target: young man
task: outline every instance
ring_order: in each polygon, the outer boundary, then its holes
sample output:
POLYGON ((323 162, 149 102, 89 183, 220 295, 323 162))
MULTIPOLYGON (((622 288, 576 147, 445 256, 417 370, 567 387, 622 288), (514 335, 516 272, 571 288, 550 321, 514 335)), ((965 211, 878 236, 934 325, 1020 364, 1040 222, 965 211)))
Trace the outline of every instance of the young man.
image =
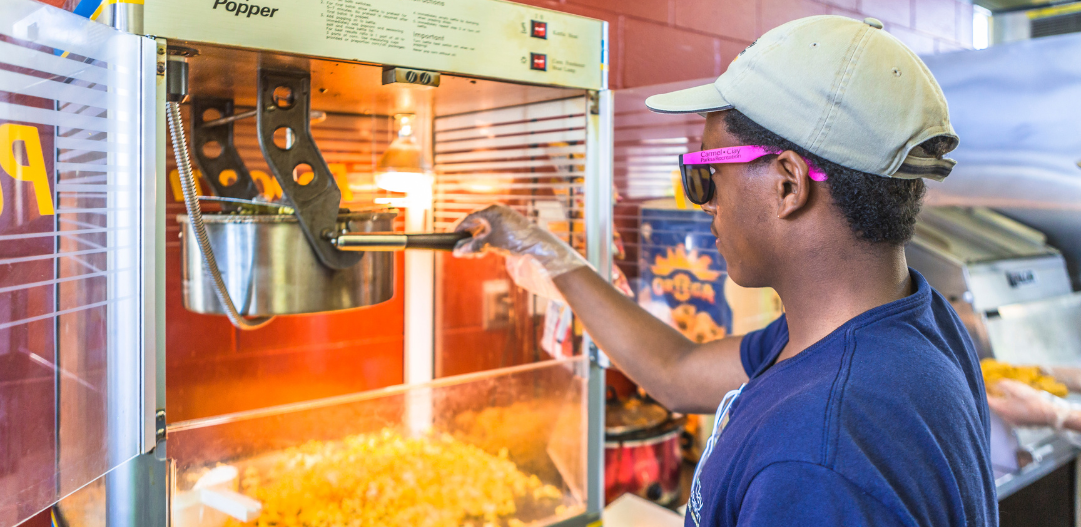
POLYGON ((553 282, 599 346, 636 382, 674 411, 718 413, 720 426, 707 445, 693 482, 686 522, 689 526, 886 525, 909 526, 997 525, 996 493, 988 451, 989 420, 977 357, 966 331, 951 307, 905 260, 903 245, 911 237, 924 189, 923 177, 942 179, 954 164, 942 156, 957 145, 941 90, 921 60, 872 19, 862 22, 826 15, 798 20, 769 31, 743 52, 714 84, 652 97, 645 102, 655 112, 705 114, 702 151, 680 156, 686 193, 712 216, 712 228, 732 281, 744 287, 773 287, 782 299, 786 314, 763 330, 704 344, 692 343, 609 286, 570 247, 506 207, 493 206, 467 217, 458 228, 475 234, 459 246, 458 254, 478 254, 487 250, 508 255, 521 284, 553 282))

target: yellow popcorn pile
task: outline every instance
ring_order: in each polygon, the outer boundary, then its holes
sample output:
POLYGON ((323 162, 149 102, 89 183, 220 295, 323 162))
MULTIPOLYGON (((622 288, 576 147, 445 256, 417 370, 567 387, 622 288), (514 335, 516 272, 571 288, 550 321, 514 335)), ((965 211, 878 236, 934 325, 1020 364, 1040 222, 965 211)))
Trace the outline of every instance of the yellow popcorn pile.
POLYGON ((465 526, 481 527, 501 525, 516 527, 525 524, 511 517, 517 512, 518 503, 529 498, 554 506, 563 497, 560 490, 520 471, 504 449, 493 455, 445 434, 428 437, 405 437, 389 429, 378 433, 355 435, 336 442, 313 441, 284 451, 272 468, 262 472, 251 465, 243 470, 240 492, 263 502, 262 514, 253 522, 244 525, 232 520, 229 526, 288 527, 465 526))
POLYGON ((986 390, 993 395, 999 395, 996 386, 1001 379, 1012 379, 1026 384, 1036 389, 1045 391, 1059 397, 1065 397, 1068 392, 1067 387, 1050 376, 1042 374, 1038 366, 1015 366, 988 358, 980 361, 986 390))

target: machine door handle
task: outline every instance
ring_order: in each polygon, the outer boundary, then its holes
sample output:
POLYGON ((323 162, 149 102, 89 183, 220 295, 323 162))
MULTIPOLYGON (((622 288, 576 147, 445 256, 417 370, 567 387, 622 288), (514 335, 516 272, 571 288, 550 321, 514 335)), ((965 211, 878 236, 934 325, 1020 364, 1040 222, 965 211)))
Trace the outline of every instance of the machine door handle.
POLYGON ((452 233, 421 233, 411 234, 389 233, 346 233, 338 236, 332 241, 339 250, 346 251, 395 251, 407 249, 451 251, 459 241, 471 237, 469 232, 454 232, 452 233))

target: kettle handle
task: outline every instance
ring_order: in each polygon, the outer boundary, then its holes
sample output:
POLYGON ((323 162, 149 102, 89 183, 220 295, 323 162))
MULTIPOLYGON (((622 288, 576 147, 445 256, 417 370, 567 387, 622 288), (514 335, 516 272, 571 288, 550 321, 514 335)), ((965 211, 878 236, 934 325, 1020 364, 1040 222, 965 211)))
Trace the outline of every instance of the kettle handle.
POLYGON ((472 235, 468 232, 451 232, 449 233, 432 233, 406 234, 406 249, 434 250, 441 251, 452 251, 459 241, 470 238, 472 235))
POLYGON ((449 233, 422 233, 412 234, 390 233, 343 233, 331 241, 340 251, 396 251, 405 249, 451 251, 459 241, 471 237, 470 232, 453 232, 449 233))

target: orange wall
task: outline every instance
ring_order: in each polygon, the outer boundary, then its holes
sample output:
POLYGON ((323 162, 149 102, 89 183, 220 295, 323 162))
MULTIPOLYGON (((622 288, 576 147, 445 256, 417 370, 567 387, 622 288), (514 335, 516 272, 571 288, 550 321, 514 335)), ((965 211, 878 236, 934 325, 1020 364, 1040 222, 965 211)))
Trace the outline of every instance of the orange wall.
POLYGON ((867 17, 879 18, 887 29, 920 55, 972 47, 972 4, 961 0, 517 0, 522 3, 609 21, 610 51, 610 86, 615 89, 716 76, 720 75, 735 56, 765 31, 790 20, 810 15, 835 14, 860 19, 867 17))
POLYGON ((167 247, 166 354, 167 419, 172 422, 367 390, 401 383, 403 378, 403 259, 399 253, 396 262, 396 292, 392 300, 375 306, 324 314, 279 317, 264 328, 252 331, 237 330, 222 316, 199 315, 183 308, 180 284, 180 251, 177 247, 167 247))

